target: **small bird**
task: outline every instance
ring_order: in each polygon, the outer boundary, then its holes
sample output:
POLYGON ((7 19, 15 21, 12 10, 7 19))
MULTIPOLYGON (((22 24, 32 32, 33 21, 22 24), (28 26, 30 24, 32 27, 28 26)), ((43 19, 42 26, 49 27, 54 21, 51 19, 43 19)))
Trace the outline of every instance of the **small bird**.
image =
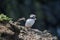
POLYGON ((36 15, 32 14, 31 13, 30 18, 27 19, 25 25, 25 27, 29 28, 28 29, 32 27, 35 22, 36 18, 36 15))

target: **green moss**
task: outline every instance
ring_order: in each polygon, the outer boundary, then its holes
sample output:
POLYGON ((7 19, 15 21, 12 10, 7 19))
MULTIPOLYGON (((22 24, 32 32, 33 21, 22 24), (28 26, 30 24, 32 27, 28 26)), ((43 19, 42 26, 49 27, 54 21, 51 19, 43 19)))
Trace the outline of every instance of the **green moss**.
POLYGON ((0 14, 0 21, 9 21, 13 19, 11 18, 10 18, 7 16, 3 14, 0 14))

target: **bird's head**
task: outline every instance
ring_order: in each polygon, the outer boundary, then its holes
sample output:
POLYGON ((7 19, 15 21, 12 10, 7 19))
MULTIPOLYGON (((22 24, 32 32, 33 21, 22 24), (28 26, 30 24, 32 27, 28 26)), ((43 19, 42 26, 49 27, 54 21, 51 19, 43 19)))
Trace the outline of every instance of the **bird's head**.
POLYGON ((31 18, 36 20, 36 15, 35 14, 31 14, 30 17, 31 18))

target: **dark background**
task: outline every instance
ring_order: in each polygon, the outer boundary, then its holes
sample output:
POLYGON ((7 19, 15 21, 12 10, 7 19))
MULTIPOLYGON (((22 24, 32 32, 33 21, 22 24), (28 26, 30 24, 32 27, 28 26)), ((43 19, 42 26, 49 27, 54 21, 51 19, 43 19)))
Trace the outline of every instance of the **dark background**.
POLYGON ((15 20, 19 19, 17 18, 25 17, 27 19, 28 18, 30 14, 36 14, 37 18, 36 22, 32 28, 36 28, 42 31, 45 30, 47 30, 52 33, 52 34, 57 36, 60 37, 60 1, 58 0, 0 0, 0 13, 3 13, 10 17, 11 17, 15 20))

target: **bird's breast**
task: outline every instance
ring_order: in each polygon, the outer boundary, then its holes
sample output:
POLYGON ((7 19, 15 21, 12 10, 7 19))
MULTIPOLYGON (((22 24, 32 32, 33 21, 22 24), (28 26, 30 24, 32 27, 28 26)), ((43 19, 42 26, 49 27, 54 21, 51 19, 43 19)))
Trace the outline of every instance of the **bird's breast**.
POLYGON ((33 19, 27 19, 25 25, 26 26, 32 26, 35 22, 35 20, 33 19))
POLYGON ((34 23, 36 21, 32 19, 27 19, 27 22, 32 23, 34 23))

